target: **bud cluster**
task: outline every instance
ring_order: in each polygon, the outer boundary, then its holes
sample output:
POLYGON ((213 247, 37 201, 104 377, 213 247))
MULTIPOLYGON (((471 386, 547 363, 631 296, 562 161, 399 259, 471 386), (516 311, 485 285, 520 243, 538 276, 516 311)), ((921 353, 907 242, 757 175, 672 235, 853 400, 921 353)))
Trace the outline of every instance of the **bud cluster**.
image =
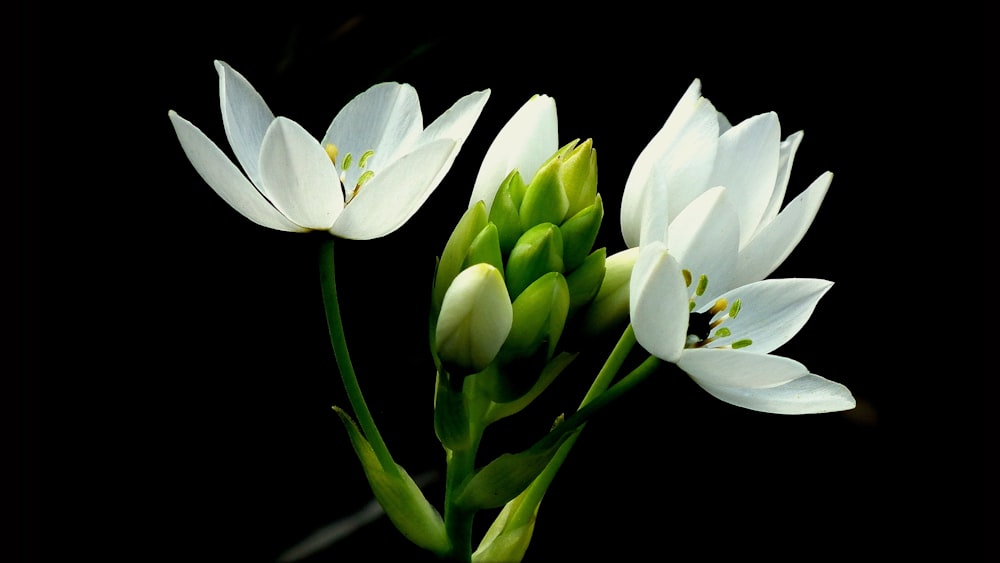
POLYGON ((462 378, 491 368, 493 400, 499 402, 514 400, 526 391, 557 352, 566 323, 596 296, 605 274, 606 249, 592 250, 605 212, 597 188, 596 152, 590 141, 568 143, 551 156, 527 183, 516 169, 502 181, 489 208, 482 200, 468 208, 449 239, 439 260, 433 291, 433 349, 453 385, 460 383, 462 378))

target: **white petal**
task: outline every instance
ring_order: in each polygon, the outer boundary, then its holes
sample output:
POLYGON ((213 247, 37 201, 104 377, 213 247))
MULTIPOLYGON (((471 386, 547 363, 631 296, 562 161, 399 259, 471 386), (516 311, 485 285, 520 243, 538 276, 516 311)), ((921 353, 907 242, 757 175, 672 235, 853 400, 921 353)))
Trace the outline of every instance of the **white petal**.
POLYGON ((741 306, 737 316, 726 320, 722 326, 730 330, 731 336, 719 338, 711 343, 711 347, 725 347, 735 341, 749 339, 753 343, 742 350, 760 354, 770 353, 788 341, 806 324, 820 299, 832 286, 833 282, 817 279, 769 279, 742 286, 722 295, 730 305, 739 300, 741 306))
POLYGON ((202 131, 171 110, 169 116, 184 152, 198 173, 211 188, 231 206, 243 215, 258 224, 273 229, 292 232, 303 232, 307 229, 290 221, 273 206, 242 173, 238 168, 202 131))
POLYGON ((688 270, 696 282, 702 274, 708 277, 707 291, 698 299, 698 303, 710 300, 733 287, 731 282, 736 266, 739 236, 738 221, 735 210, 727 198, 728 192, 725 188, 717 187, 707 191, 684 209, 670 225, 668 238, 670 250, 684 269, 688 270))
POLYGON ((622 197, 621 222, 625 243, 631 247, 640 245, 643 232, 658 237, 663 227, 685 206, 705 189, 715 160, 718 137, 718 118, 714 107, 707 99, 700 97, 700 82, 696 80, 684 94, 660 130, 640 154, 630 172, 622 197))
POLYGON ((333 120, 324 137, 322 145, 334 144, 338 151, 337 167, 345 174, 344 185, 354 187, 364 170, 359 167, 360 158, 368 151, 375 151, 367 161, 366 169, 378 172, 388 167, 395 160, 411 150, 423 130, 423 121, 418 96, 414 88, 408 84, 380 83, 359 94, 344 106, 333 120), (341 164, 349 153, 352 159, 351 165, 345 169, 341 164))
POLYGON ((750 118, 734 126, 719 137, 718 154, 709 184, 713 186, 721 185, 729 189, 740 218, 741 245, 745 243, 757 229, 776 184, 780 146, 780 125, 776 114, 772 112, 750 118))
POLYGON ((803 137, 803 132, 799 131, 789 136, 780 144, 778 170, 775 187, 768 205, 754 234, 758 232, 778 214, 785 197, 795 155, 803 137))
POLYGON ((517 169, 525 181, 529 182, 539 167, 558 150, 558 126, 555 100, 547 95, 538 95, 533 97, 520 108, 503 127, 488 149, 475 181, 470 201, 470 207, 480 200, 484 201, 489 211, 500 184, 512 170, 517 169))
POLYGON ((847 387, 814 374, 810 374, 782 385, 768 388, 754 389, 709 385, 701 385, 704 389, 717 398, 733 405, 757 411, 778 414, 814 414, 849 410, 855 407, 856 401, 847 387))
POLYGON ((311 229, 326 230, 332 226, 343 209, 344 200, 336 170, 326 152, 308 132, 294 121, 279 116, 266 133, 261 147, 260 168, 262 179, 262 191, 282 213, 299 224, 311 229))
POLYGON ((449 139, 440 139, 417 149, 394 162, 389 168, 376 173, 372 179, 364 185, 346 207, 331 230, 333 234, 344 238, 365 240, 381 237, 398 229, 416 212, 436 187, 435 182, 442 168, 449 162, 456 143, 449 139))
POLYGON ((777 386, 799 378, 809 374, 808 370, 803 364, 788 358, 765 354, 758 354, 741 350, 699 348, 685 350, 676 363, 700 385, 746 388, 764 388, 777 386))
POLYGON ((637 342, 651 354, 666 361, 676 361, 680 356, 684 346, 688 323, 688 291, 678 263, 674 257, 668 253, 666 246, 659 242, 654 242, 641 247, 633 269, 629 286, 629 298, 630 316, 637 342))
POLYGON ((735 284, 744 284, 763 279, 775 270, 791 253, 807 232, 821 205, 832 180, 833 174, 828 171, 815 180, 809 187, 793 200, 765 227, 740 250, 735 284))
POLYGON ((450 108, 426 128, 417 142, 417 146, 421 146, 439 139, 449 139, 455 141, 455 146, 448 160, 441 170, 438 177, 432 184, 437 185, 446 175, 479 117, 490 95, 490 91, 486 90, 467 95, 460 99, 450 108))
POLYGON ((237 159, 250 179, 256 184, 260 185, 259 165, 258 160, 262 141, 267 129, 274 120, 274 116, 260 95, 245 78, 222 61, 214 61, 220 82, 220 101, 224 126, 227 137, 237 159))
POLYGON ((461 145, 468 136, 479 117, 492 91, 488 90, 471 93, 461 98, 426 128, 420 137, 419 144, 424 144, 439 139, 445 138, 454 140, 461 145))

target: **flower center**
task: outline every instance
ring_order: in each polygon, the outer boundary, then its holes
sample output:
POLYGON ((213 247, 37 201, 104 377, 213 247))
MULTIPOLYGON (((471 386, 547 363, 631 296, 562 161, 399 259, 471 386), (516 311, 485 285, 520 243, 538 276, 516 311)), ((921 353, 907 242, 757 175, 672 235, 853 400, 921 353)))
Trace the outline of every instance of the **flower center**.
MULTIPOLYGON (((741 310, 741 300, 737 299, 731 304, 724 298, 717 299, 708 310, 701 312, 695 312, 697 305, 697 299, 703 295, 708 286, 708 276, 701 275, 694 289, 692 296, 689 301, 689 311, 688 336, 685 344, 685 348, 700 348, 705 347, 720 339, 731 337, 732 333, 729 327, 723 326, 728 320, 736 318, 741 310)), ((739 339, 723 345, 711 346, 715 348, 724 348, 739 349, 752 345, 752 339, 739 339)), ((690 288, 693 281, 690 271, 682 270, 686 284, 690 288)))
MULTIPOLYGON (((353 188, 348 188, 347 181, 348 173, 355 162, 351 153, 345 154, 339 166, 340 173, 339 178, 343 195, 345 201, 345 205, 351 201, 357 194, 363 185, 369 181, 375 175, 374 171, 366 169, 369 159, 375 154, 373 150, 367 150, 362 154, 357 163, 359 174, 353 188)), ((338 165, 337 159, 339 155, 339 150, 337 146, 333 144, 326 144, 325 149, 333 164, 338 165)))

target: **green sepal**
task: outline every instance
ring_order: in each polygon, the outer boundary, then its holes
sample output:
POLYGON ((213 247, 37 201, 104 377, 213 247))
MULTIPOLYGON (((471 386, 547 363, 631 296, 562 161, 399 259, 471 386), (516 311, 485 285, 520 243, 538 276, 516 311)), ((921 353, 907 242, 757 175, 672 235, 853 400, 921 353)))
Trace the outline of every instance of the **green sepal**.
POLYGON ((442 370, 438 370, 436 381, 434 404, 434 427, 436 435, 443 446, 453 451, 466 449, 471 445, 472 439, 469 431, 470 425, 466 403, 463 399, 461 380, 455 382, 449 381, 449 375, 442 370))
POLYGON ((470 246, 475 238, 487 224, 488 220, 485 203, 479 201, 465 212, 457 225, 449 237, 437 266, 433 296, 433 311, 439 310, 444 295, 452 281, 462 270, 470 246))
POLYGON ((508 259, 505 274, 506 283, 512 299, 516 299, 527 287, 544 274, 552 272, 562 272, 564 268, 564 262, 562 257, 563 247, 563 241, 560 229, 551 223, 544 223, 533 227, 522 235, 512 250, 508 259))
POLYGON ((414 481, 400 465, 396 464, 395 471, 386 471, 379 462, 371 446, 353 420, 343 409, 335 406, 334 409, 340 417, 348 433, 352 445, 360 461, 374 495, 390 519, 400 532, 416 545, 440 555, 447 553, 451 547, 441 515, 428 501, 414 481))
POLYGON ((577 268, 590 253, 599 232, 604 214, 603 203, 601 197, 597 195, 593 204, 583 209, 568 219, 559 227, 562 235, 564 247, 563 256, 566 271, 571 271, 577 268))
POLYGON ((463 487, 455 502, 463 509, 472 510, 495 508, 502 506, 516 497, 528 487, 531 483, 545 468, 563 442, 569 437, 570 433, 561 433, 555 440, 542 439, 534 446, 516 454, 503 454, 476 472, 472 478, 463 487))
POLYGON ((570 315, 590 303, 597 296, 605 276, 606 248, 600 248, 591 253, 580 266, 566 277, 570 298, 570 315))
POLYGON ((570 203, 562 183, 560 171, 562 164, 562 156, 558 154, 541 166, 527 187, 523 201, 520 207, 521 224, 528 229, 535 225, 546 223, 560 224, 566 216, 570 203))
POLYGON ((506 255, 510 252, 524 231, 521 222, 519 211, 524 195, 525 186, 523 180, 518 171, 514 169, 500 185, 489 212, 489 220, 497 226, 501 250, 506 255))
POLYGON ((503 276, 504 269, 497 226, 491 222, 487 224, 471 242, 469 248, 463 267, 464 268, 480 263, 484 263, 492 265, 500 271, 503 276))

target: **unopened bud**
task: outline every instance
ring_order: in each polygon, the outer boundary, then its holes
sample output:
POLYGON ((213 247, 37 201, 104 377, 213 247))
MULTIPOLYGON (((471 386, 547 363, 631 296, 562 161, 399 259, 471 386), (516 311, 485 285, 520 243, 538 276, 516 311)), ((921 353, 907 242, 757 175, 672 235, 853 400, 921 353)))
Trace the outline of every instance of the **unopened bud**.
POLYGON ((502 276, 497 268, 488 264, 480 263, 465 269, 453 280, 443 299, 435 330, 435 347, 442 364, 450 373, 467 375, 479 372, 492 362, 508 336, 513 320, 513 308, 502 276))
POLYGON ((516 299, 524 289, 544 274, 551 272, 560 272, 564 271, 563 252, 563 242, 561 233, 558 227, 550 223, 544 223, 531 228, 522 235, 511 252, 507 262, 506 276, 507 284, 512 299, 516 299))

